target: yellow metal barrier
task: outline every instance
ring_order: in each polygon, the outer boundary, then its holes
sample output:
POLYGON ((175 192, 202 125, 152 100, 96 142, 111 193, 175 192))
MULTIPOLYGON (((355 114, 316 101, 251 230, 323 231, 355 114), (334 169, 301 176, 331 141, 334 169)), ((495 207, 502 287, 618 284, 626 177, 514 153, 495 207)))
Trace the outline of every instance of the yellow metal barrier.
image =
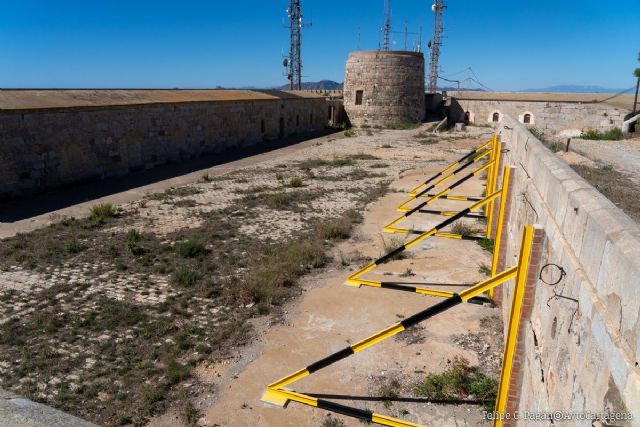
MULTIPOLYGON (((454 162, 411 190, 409 193, 411 195, 417 193, 422 187, 426 186, 434 180, 449 173, 453 169, 461 165, 464 161, 473 156, 483 151, 484 150, 485 152, 482 157, 486 156, 490 151, 488 147, 492 148, 495 140, 495 137, 470 152, 461 158, 454 162)), ((455 175, 456 171, 452 173, 455 175)), ((460 171, 461 169, 457 170, 460 171)))
MULTIPOLYGON (((284 407, 289 401, 293 401, 382 425, 400 427, 420 427, 419 425, 368 411, 339 404, 299 393, 285 388, 298 380, 372 346, 428 319, 494 288, 515 277, 517 289, 523 288, 526 280, 533 236, 533 227, 527 225, 524 229, 517 265, 479 283, 465 290, 458 294, 454 294, 432 306, 386 328, 352 345, 330 355, 269 385, 262 398, 264 402, 284 407)), ((504 383, 508 384, 510 377, 510 365, 507 361, 512 361, 517 328, 512 332, 513 315, 519 315, 521 304, 512 306, 510 325, 501 377, 499 396, 500 400, 495 407, 504 409, 506 405, 506 394, 500 394, 505 390, 504 383)))
MULTIPOLYGON (((519 327, 524 295, 531 250, 533 239, 533 227, 526 228, 522 241, 518 261, 518 274, 516 278, 512 301, 506 340, 504 348, 502 367, 499 386, 496 401, 495 412, 500 415, 505 413, 507 401, 509 385, 511 380, 513 359, 517 342, 517 335, 519 327)), ((503 424, 502 416, 497 416, 494 421, 494 427, 501 427, 503 424)))

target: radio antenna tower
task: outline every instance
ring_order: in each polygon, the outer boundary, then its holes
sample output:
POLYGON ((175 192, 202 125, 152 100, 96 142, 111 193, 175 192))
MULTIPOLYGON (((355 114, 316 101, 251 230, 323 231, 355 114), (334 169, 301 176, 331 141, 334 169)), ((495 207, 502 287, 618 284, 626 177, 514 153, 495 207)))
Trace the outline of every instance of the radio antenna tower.
POLYGON ((385 0, 385 12, 386 16, 385 20, 385 24, 383 28, 383 50, 387 51, 390 50, 390 45, 391 23, 391 0, 385 0))
POLYGON ((287 77, 290 83, 290 90, 302 90, 302 66, 301 51, 302 37, 301 39, 302 28, 312 25, 310 24, 304 24, 300 0, 291 0, 287 12, 289 20, 290 36, 290 44, 289 57, 285 60, 283 64, 287 70, 287 77))
POLYGON ((443 28, 443 16, 444 10, 447 6, 445 5, 443 0, 436 0, 432 6, 432 10, 434 13, 434 32, 433 39, 429 44, 431 49, 430 58, 430 69, 428 89, 428 93, 435 93, 437 89, 439 66, 440 47, 442 46, 443 28))

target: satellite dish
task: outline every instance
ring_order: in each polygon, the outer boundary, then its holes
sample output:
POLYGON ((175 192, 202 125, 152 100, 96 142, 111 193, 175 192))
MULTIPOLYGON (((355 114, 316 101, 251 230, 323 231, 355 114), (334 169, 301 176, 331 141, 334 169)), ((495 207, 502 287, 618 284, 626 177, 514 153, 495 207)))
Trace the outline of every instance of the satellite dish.
POLYGON ((283 65, 284 67, 288 67, 288 58, 285 58, 283 61, 283 65))
POLYGON ((432 7, 432 12, 435 12, 436 10, 436 4, 433 4, 432 7))
POLYGON ((428 43, 428 48, 431 48, 432 44, 432 43, 431 39, 428 43))

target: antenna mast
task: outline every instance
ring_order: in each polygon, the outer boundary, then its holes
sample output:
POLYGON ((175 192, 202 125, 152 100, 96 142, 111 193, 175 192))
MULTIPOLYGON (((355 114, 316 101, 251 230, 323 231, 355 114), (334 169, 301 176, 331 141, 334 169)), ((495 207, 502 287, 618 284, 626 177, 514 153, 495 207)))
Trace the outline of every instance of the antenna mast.
POLYGON ((439 67, 440 46, 442 46, 443 28, 443 13, 446 6, 443 0, 436 0, 432 6, 432 10, 434 13, 434 34, 433 39, 430 43, 431 52, 430 57, 430 72, 429 77, 428 92, 433 93, 437 92, 437 87, 439 67))
POLYGON ((303 18, 300 0, 290 0, 290 5, 287 11, 289 19, 290 37, 290 48, 288 60, 284 64, 287 69, 287 76, 290 83, 290 90, 302 90, 302 68, 301 49, 302 37, 301 39, 302 28, 308 26, 303 23, 303 18))
POLYGON ((383 28, 383 50, 387 51, 390 50, 390 44, 391 22, 391 0, 385 0, 385 13, 386 15, 385 24, 383 28))

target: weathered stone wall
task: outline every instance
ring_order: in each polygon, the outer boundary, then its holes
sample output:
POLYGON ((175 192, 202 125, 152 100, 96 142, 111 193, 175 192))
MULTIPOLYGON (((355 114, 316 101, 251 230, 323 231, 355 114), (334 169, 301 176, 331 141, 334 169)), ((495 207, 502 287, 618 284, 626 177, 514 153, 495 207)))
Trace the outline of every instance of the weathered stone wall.
POLYGON ((509 115, 515 118, 521 123, 525 123, 525 115, 529 114, 529 126, 535 127, 548 135, 579 136, 583 130, 593 129, 603 131, 622 126, 627 110, 604 103, 556 102, 509 100, 483 100, 463 99, 453 97, 451 105, 451 116, 455 122, 462 122, 466 121, 477 125, 494 124, 494 113, 498 114, 498 124, 502 122, 505 115, 509 115))
MULTIPOLYGON (((549 412, 555 410, 633 412, 635 421, 609 421, 608 425, 640 425, 640 237, 640 227, 619 209, 546 148, 515 119, 504 115, 502 124, 514 129, 501 131, 506 150, 505 163, 515 167, 508 224, 505 259, 508 267, 515 264, 523 225, 540 223, 546 236, 540 263, 543 278, 548 282, 560 277, 559 271, 553 264, 561 266, 567 274, 557 285, 551 286, 538 279, 540 272, 535 270, 533 299, 525 301, 525 310, 528 314, 521 337, 524 350, 514 371, 521 383, 517 407, 521 410, 549 412)), ((503 286, 503 311, 507 320, 513 288, 512 284, 503 286)), ((563 421, 562 425, 580 426, 591 425, 589 421, 563 421)), ((521 421, 519 425, 531 425, 533 422, 521 421)))
POLYGON ((355 126, 383 126, 401 123, 417 123, 423 121, 425 114, 425 101, 424 82, 425 76, 424 57, 422 53, 398 51, 358 51, 350 53, 346 66, 344 89, 344 106, 350 121, 355 126), (356 105, 356 95, 357 91, 362 91, 362 105, 356 105))
POLYGON ((327 125, 327 104, 324 98, 290 98, 283 99, 151 104, 132 106, 115 106, 91 108, 70 108, 0 111, 0 198, 40 191, 63 185, 121 175, 137 170, 150 168, 169 162, 178 162, 227 149, 251 145, 293 134, 322 129, 327 125))

